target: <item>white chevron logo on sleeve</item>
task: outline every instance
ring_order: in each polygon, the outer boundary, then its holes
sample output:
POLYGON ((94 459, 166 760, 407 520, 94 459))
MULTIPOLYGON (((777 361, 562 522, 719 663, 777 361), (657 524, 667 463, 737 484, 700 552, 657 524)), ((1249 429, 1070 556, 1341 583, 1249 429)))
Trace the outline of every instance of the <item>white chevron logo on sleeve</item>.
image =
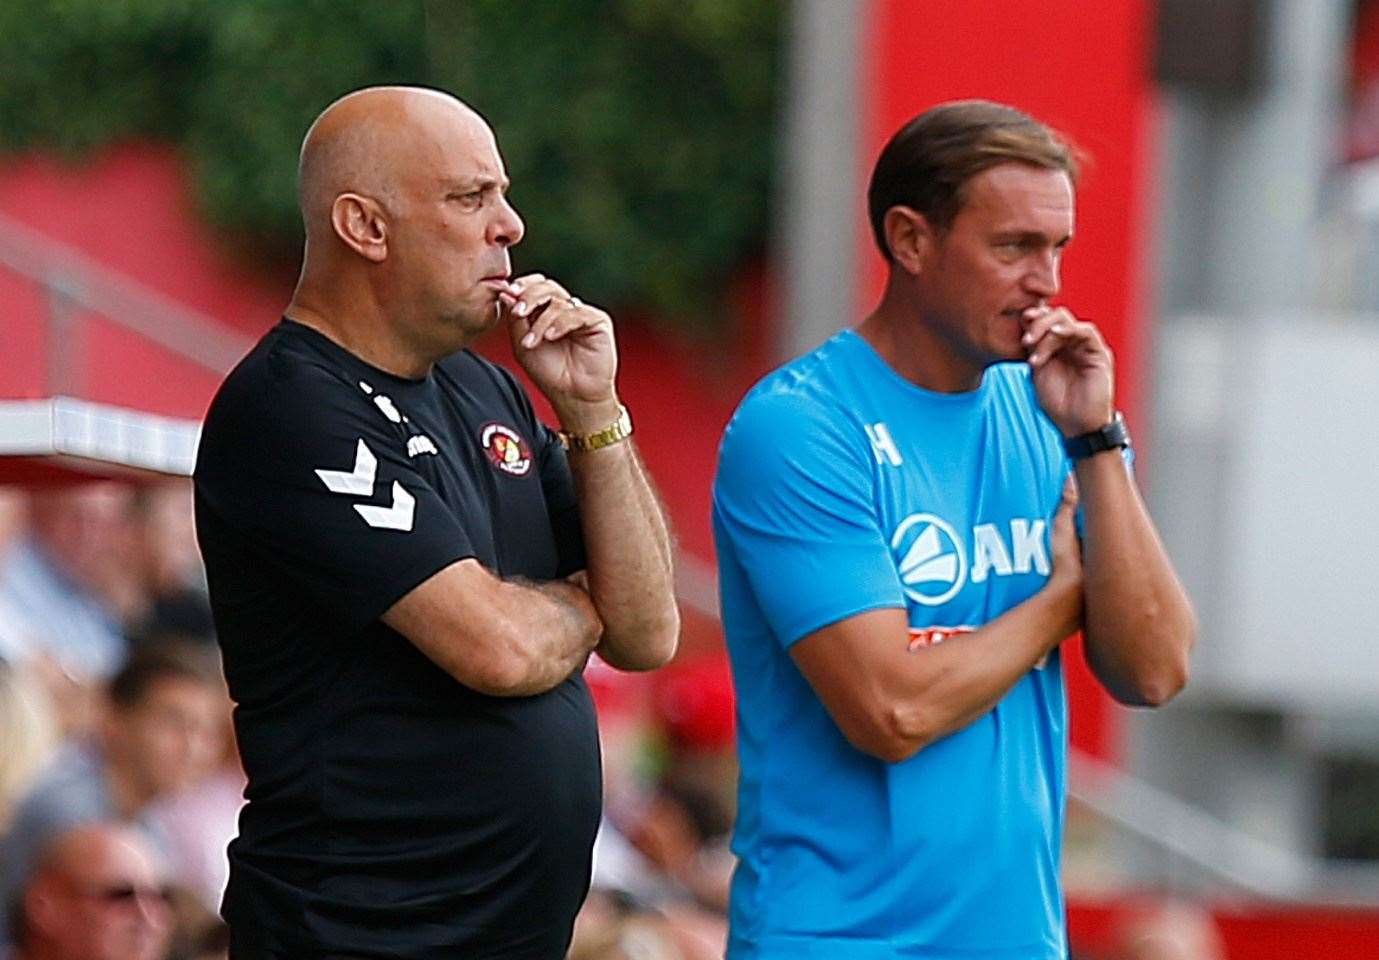
MULTIPOLYGON (((378 460, 361 438, 357 445, 354 469, 350 472, 317 468, 315 472, 331 493, 362 497, 373 497, 375 488, 378 460)), ((370 527, 410 532, 413 527, 416 498, 406 491, 399 481, 392 484, 392 504, 388 507, 355 503, 354 509, 370 527)))
POLYGON ((393 502, 391 507, 383 507, 371 505, 353 505, 355 509, 371 527, 411 532, 415 508, 415 497, 406 491, 399 482, 394 481, 392 487, 393 502))
POLYGON ((318 469, 315 472, 329 490, 335 493, 359 496, 372 496, 374 488, 377 468, 377 459, 361 438, 358 442, 354 468, 352 472, 318 469))

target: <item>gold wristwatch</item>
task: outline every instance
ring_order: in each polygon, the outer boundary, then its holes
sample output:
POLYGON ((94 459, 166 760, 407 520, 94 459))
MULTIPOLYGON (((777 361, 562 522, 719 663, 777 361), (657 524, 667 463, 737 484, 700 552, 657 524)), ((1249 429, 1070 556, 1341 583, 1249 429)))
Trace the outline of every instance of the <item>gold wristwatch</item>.
POLYGON ((620 442, 630 437, 634 431, 629 412, 624 405, 619 404, 619 417, 608 426, 598 431, 587 434, 573 434, 563 431, 557 433, 561 443, 568 450, 585 452, 597 450, 620 442))

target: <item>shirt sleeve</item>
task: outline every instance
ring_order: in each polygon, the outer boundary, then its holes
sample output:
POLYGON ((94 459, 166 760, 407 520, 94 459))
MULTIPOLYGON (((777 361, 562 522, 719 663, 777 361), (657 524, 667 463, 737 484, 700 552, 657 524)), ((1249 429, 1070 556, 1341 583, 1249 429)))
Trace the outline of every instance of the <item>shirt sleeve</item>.
POLYGON ((574 481, 566 451, 553 430, 543 424, 536 423, 534 432, 542 446, 537 455, 543 492, 546 502, 558 555, 558 576, 564 577, 586 568, 587 564, 581 517, 574 481))
MULTIPOLYGON (((227 384, 213 406, 204 429, 195 480, 199 509, 208 515, 197 527, 208 562, 220 560, 222 584, 264 584, 283 595, 303 594, 349 629, 363 629, 418 584, 453 562, 474 555, 465 522, 448 507, 407 457, 405 429, 382 415, 363 393, 324 369, 298 363, 277 377, 259 376, 227 384)), ((246 589, 239 600, 250 603, 254 592, 246 589)))
POLYGON ((875 500, 873 460, 866 437, 838 414, 811 400, 784 392, 749 396, 728 427, 723 440, 714 492, 714 511, 725 545, 746 575, 750 588, 774 634, 784 647, 825 626, 870 609, 906 606, 902 587, 881 526, 875 500))

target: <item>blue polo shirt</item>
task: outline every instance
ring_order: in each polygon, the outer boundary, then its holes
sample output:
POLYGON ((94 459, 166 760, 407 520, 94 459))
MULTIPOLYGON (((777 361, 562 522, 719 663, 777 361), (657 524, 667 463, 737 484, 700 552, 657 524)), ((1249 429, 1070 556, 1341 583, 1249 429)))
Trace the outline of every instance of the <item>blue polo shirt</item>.
POLYGON ((1057 430, 1039 409, 1025 364, 993 365, 973 393, 943 394, 924 390, 898 376, 857 334, 848 330, 765 378, 744 398, 723 439, 713 501, 723 618, 737 688, 741 777, 734 849, 741 860, 731 888, 730 960, 925 958, 929 960, 1034 960, 1067 955, 1059 870, 1066 779, 1067 711, 1059 651, 1022 678, 988 714, 901 763, 890 764, 857 750, 846 740, 788 654, 791 644, 823 627, 872 608, 904 608, 908 615, 912 656, 923 656, 925 647, 985 624, 1039 591, 1051 571, 1050 527, 1069 468, 1057 430))

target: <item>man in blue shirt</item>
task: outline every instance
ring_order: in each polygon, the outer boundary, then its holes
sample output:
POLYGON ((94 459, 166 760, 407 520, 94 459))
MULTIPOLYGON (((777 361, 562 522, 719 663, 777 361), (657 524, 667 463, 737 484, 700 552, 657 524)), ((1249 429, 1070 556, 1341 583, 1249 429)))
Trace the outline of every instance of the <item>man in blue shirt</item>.
POLYGON ((862 323, 767 377, 745 399, 725 433, 713 498, 724 620, 738 690, 741 772, 728 957, 941 960, 1063 958, 1067 952, 1059 874, 1068 718, 1058 643, 1080 627, 1096 677, 1123 703, 1157 706, 1184 685, 1195 619, 1124 463, 1128 434, 1114 407, 1113 359, 1096 327, 1049 303, 1059 290, 1060 260, 1073 233, 1076 166, 1070 150, 1051 130, 1010 107, 975 101, 942 105, 912 120, 882 151, 868 192, 871 222, 890 274, 882 302, 862 323))

